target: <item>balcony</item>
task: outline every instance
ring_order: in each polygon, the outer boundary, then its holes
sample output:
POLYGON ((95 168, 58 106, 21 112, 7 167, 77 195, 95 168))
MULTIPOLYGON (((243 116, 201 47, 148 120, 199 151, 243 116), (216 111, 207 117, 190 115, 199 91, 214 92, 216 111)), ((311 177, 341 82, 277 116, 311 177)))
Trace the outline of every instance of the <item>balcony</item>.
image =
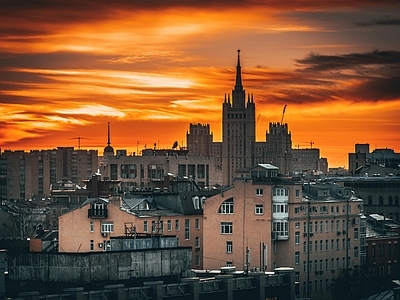
POLYGON ((107 208, 99 209, 94 209, 90 208, 92 209, 88 209, 88 217, 91 218, 100 218, 98 219, 107 218, 108 216, 108 212, 107 208))

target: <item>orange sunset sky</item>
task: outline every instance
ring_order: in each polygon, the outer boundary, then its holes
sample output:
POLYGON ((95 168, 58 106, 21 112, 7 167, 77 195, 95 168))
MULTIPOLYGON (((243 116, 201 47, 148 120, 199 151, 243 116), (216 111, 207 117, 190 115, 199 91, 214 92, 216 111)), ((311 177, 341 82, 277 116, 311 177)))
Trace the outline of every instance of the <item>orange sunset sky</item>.
POLYGON ((107 122, 111 123, 111 145, 116 149, 127 149, 129 153, 148 147, 170 148, 176 140, 180 146, 186 146, 186 134, 190 123, 210 124, 215 141, 221 141, 221 111, 225 93, 230 93, 234 85, 237 49, 241 50, 242 79, 246 92, 254 95, 257 118, 257 141, 264 141, 268 123, 281 121, 283 108, 287 104, 284 120, 292 134, 293 148, 315 147, 321 149, 321 157, 327 157, 330 167, 347 166, 347 154, 354 151, 354 143, 369 143, 371 149, 388 147, 400 153, 400 4, 399 0, 387 1, 320 1, 314 0, 284 1, 280 0, 262 1, 155 0, 151 1, 118 0, 114 1, 30 1, 0 0, 0 148, 14 150, 47 149, 70 146, 78 147, 79 136, 81 149, 98 149, 100 156, 107 141, 107 122))

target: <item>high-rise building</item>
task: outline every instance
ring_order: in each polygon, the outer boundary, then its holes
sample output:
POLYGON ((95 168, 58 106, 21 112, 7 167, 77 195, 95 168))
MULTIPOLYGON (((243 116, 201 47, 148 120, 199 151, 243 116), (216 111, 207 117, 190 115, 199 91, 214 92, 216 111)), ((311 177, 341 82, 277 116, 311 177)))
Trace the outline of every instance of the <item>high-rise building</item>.
POLYGON ((249 94, 246 101, 246 93, 243 87, 242 82, 240 59, 240 50, 238 50, 235 85, 232 91, 232 102, 229 94, 225 97, 222 109, 222 163, 227 185, 230 185, 234 176, 234 172, 239 169, 251 167, 254 163, 253 156, 253 149, 256 135, 255 116, 255 105, 253 100, 253 96, 249 94))
POLYGON ((238 50, 236 70, 235 84, 231 94, 225 94, 224 101, 222 107, 222 142, 212 142, 212 136, 209 132, 209 125, 202 125, 202 128, 206 128, 208 131, 204 132, 200 131, 198 126, 190 125, 190 132, 187 136, 187 143, 188 149, 195 155, 200 154, 200 148, 202 153, 207 153, 215 157, 218 165, 222 168, 224 178, 223 185, 228 186, 232 184, 237 170, 249 168, 259 163, 269 163, 277 166, 282 174, 289 174, 292 170, 292 155, 291 151, 292 147, 291 134, 286 123, 282 123, 283 117, 280 123, 271 122, 269 125, 269 131, 266 132, 266 141, 262 142, 256 142, 256 110, 253 93, 247 95, 242 83, 242 74, 240 56, 240 50, 238 50))
POLYGON ((77 150, 72 147, 58 147, 57 149, 45 150, 33 150, 26 152, 21 150, 13 151, 7 150, 0 154, 0 198, 7 199, 19 199, 23 200, 28 199, 39 199, 50 196, 51 185, 63 180, 68 180, 74 183, 81 184, 83 180, 90 178, 98 169, 98 157, 97 150, 77 150))
POLYGON ((213 135, 210 131, 210 124, 190 124, 189 132, 187 132, 187 146, 190 150, 190 155, 201 156, 211 156, 210 149, 211 149, 211 145, 213 141, 213 135))

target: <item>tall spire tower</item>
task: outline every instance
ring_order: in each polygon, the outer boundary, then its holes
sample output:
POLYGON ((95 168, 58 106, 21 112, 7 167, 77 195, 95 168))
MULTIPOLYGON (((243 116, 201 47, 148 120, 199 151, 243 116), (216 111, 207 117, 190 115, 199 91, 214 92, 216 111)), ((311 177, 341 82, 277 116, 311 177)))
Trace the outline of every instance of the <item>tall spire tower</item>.
POLYGON ((237 58, 236 75, 236 79, 234 88, 232 91, 232 104, 234 108, 244 108, 245 106, 245 90, 243 89, 242 80, 241 68, 240 61, 240 50, 237 50, 237 58))
POLYGON ((222 123, 222 167, 224 171, 224 182, 229 185, 232 184, 235 175, 235 171, 244 168, 250 167, 254 164, 253 159, 253 152, 255 141, 255 105, 253 101, 253 96, 249 95, 246 103, 246 94, 242 84, 242 77, 240 55, 240 50, 237 50, 237 59, 235 85, 232 91, 232 103, 229 95, 224 97, 222 123))
POLYGON ((107 145, 104 149, 103 156, 109 156, 109 155, 113 156, 114 154, 114 150, 112 146, 111 147, 110 136, 110 122, 108 122, 108 134, 107 145))

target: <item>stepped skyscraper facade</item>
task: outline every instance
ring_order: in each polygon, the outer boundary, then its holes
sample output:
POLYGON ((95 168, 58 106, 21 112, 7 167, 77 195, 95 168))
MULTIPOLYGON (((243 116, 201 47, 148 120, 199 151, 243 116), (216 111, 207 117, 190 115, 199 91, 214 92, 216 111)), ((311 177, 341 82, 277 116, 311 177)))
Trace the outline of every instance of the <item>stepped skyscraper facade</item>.
MULTIPOLYGON (((216 162, 222 169, 224 179, 223 184, 228 186, 232 184, 237 170, 247 169, 259 163, 268 163, 277 166, 281 174, 289 174, 292 170, 292 147, 291 134, 286 123, 278 122, 270 122, 269 128, 266 132, 266 141, 256 142, 256 106, 254 100, 254 95, 250 93, 246 94, 242 81, 242 72, 240 50, 237 50, 237 59, 235 83, 232 93, 225 94, 222 107, 222 142, 213 142, 208 144, 210 149, 204 152, 215 157, 216 162)), ((191 124, 190 131, 187 135, 187 141, 188 149, 195 155, 197 154, 196 149, 201 147, 195 143, 199 143, 203 140, 199 135, 199 125, 195 126, 191 124)), ((204 138, 212 139, 212 134, 210 135, 209 124, 202 126, 208 130, 202 130, 208 136, 204 138)), ((201 146, 204 147, 204 142, 201 146)))

